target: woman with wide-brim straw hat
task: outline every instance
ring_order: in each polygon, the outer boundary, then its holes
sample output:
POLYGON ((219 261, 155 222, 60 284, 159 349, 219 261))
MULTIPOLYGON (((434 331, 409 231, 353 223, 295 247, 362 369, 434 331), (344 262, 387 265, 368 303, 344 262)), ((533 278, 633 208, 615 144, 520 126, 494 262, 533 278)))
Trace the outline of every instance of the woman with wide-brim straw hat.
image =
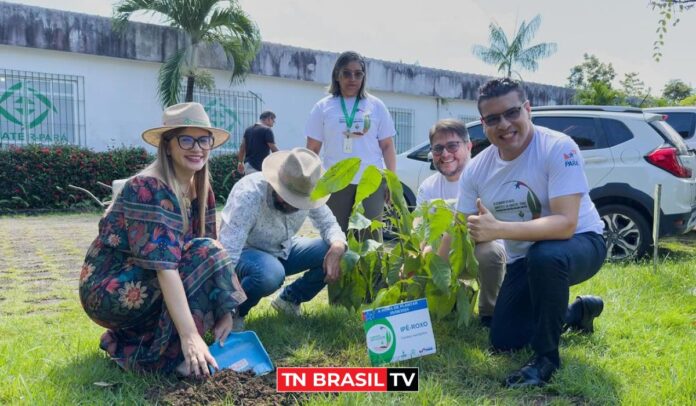
POLYGON ((117 364, 126 370, 176 372, 182 375, 209 375, 209 366, 218 367, 201 336, 212 330, 216 339, 223 343, 233 326, 232 313, 246 298, 226 252, 216 239, 215 198, 209 183, 208 160, 210 150, 223 144, 230 136, 226 131, 212 127, 203 107, 197 103, 182 103, 167 108, 163 114, 163 126, 146 130, 142 135, 144 140, 157 148, 157 157, 152 164, 128 180, 99 223, 99 234, 89 249, 80 275, 79 290, 83 308, 92 320, 108 329, 101 337, 101 346, 117 364))

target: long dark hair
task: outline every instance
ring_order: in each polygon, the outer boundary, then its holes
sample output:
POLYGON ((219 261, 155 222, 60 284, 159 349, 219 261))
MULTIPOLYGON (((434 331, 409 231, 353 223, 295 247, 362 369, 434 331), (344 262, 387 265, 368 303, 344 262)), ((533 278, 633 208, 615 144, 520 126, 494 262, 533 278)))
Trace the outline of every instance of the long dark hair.
POLYGON ((335 63, 332 73, 332 81, 328 91, 331 95, 337 96, 341 95, 340 85, 338 80, 341 70, 351 62, 358 62, 361 66, 361 68, 365 75, 363 78, 357 97, 359 99, 363 99, 367 97, 367 93, 365 89, 365 85, 367 80, 367 73, 365 60, 361 55, 353 51, 346 51, 339 55, 339 56, 335 63))

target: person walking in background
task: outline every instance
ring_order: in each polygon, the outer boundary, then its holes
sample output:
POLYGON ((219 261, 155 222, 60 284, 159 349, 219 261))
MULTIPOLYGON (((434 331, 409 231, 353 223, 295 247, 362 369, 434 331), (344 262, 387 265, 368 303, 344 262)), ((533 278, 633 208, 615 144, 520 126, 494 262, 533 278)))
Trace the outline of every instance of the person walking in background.
POLYGON ((221 146, 230 136, 226 131, 212 127, 202 105, 195 103, 184 103, 168 107, 163 113, 163 126, 145 131, 142 136, 145 141, 157 148, 157 157, 151 165, 128 180, 99 223, 99 234, 88 250, 79 280, 79 295, 84 310, 91 319, 108 330, 102 335, 100 346, 124 370, 176 372, 182 375, 209 375, 209 366, 218 367, 202 337, 211 330, 222 345, 233 327, 232 313, 246 298, 228 255, 216 238, 215 198, 209 182, 208 156, 211 149, 221 146))
MULTIPOLYGON (((317 102, 311 112, 305 128, 305 134, 307 138, 307 148, 319 154, 323 148, 323 164, 326 169, 346 158, 357 157, 361 159, 360 169, 350 185, 342 190, 333 194, 327 204, 345 233, 348 229, 348 222, 355 199, 357 185, 363 172, 371 164, 381 169, 385 167, 394 172, 396 168, 396 154, 393 139, 396 133, 392 117, 382 101, 366 92, 365 87, 367 76, 365 59, 356 52, 346 51, 339 56, 333 68, 331 84, 328 90, 330 94, 317 102)), ((386 187, 383 183, 378 190, 362 202, 365 210, 364 215, 370 219, 380 219, 384 209, 386 187)), ((375 237, 381 239, 381 232, 375 237)))
POLYGON ((259 116, 259 121, 245 130, 242 142, 239 148, 238 155, 238 167, 237 169, 240 174, 250 174, 256 172, 261 171, 263 161, 270 153, 278 151, 275 141, 272 129, 276 120, 276 115, 270 111, 265 111, 259 116))

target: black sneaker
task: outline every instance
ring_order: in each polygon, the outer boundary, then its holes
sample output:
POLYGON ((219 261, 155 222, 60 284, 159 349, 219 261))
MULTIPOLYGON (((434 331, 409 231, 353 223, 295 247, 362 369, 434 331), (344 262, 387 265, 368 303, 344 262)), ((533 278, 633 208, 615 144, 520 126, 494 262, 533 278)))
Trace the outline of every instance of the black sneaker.
POLYGON ((578 296, 574 302, 570 306, 570 308, 580 308, 581 319, 577 322, 564 325, 563 331, 570 330, 576 330, 585 333, 591 333, 594 331, 593 320, 602 313, 604 305, 603 301, 599 296, 585 295, 583 296, 578 296))
POLYGON ((549 382, 550 379, 557 369, 556 365, 551 362, 547 356, 535 356, 523 367, 519 370, 509 375, 506 379, 504 385, 509 388, 538 387, 542 386, 549 382))

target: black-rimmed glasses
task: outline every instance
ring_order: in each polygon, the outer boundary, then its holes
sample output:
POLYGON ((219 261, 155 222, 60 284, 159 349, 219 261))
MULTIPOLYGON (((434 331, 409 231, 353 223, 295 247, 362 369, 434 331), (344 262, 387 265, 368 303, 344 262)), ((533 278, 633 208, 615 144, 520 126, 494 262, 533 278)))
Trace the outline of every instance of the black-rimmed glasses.
POLYGON ((522 108, 529 102, 525 101, 522 105, 508 109, 502 113, 498 114, 493 114, 480 119, 488 126, 497 126, 501 121, 501 117, 505 118, 508 121, 512 121, 517 120, 520 116, 522 108))
POLYGON ((195 144, 199 145, 200 149, 205 150, 210 150, 214 145, 214 137, 210 135, 199 137, 195 137, 188 135, 179 135, 174 138, 176 138, 180 148, 184 150, 189 150, 193 149, 195 144))
POLYGON ((456 153, 459 149, 462 142, 458 141, 453 141, 445 144, 446 145, 438 144, 432 145, 430 149, 433 155, 441 155, 445 149, 450 153, 456 153))

